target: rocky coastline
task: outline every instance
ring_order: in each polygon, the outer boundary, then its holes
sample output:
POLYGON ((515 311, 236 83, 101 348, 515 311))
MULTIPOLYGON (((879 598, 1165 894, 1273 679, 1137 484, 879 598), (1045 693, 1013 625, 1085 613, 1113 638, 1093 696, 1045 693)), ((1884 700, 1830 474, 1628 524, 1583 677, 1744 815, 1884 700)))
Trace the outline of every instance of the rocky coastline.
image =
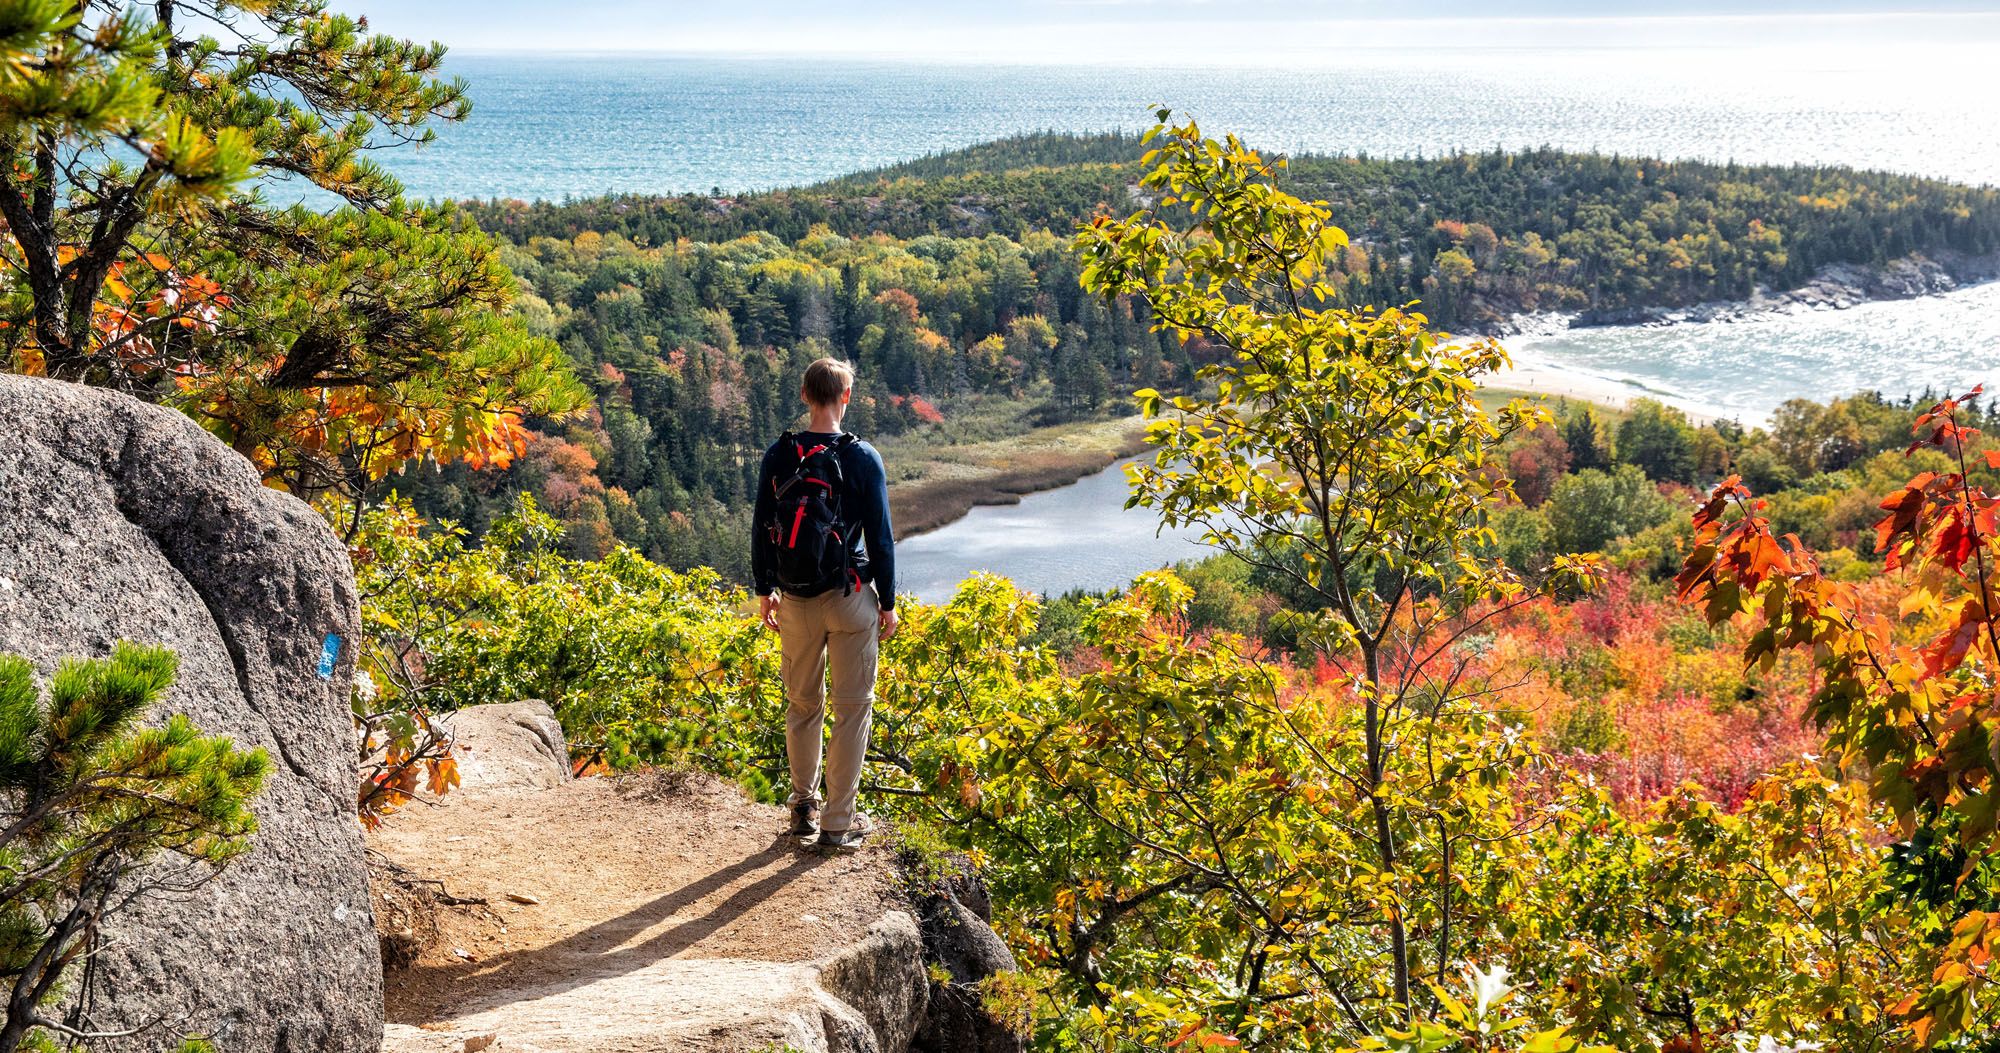
POLYGON ((1708 301, 1690 305, 1595 308, 1578 311, 1516 311, 1504 313, 1495 324, 1476 327, 1480 335, 1499 337, 1546 335, 1566 330, 1611 326, 1659 327, 1693 323, 1732 323, 1775 315, 1851 308, 1871 301, 1908 299, 1944 293, 2000 278, 2000 253, 1977 256, 1949 251, 1911 254, 1884 265, 1833 264, 1822 268, 1802 286, 1783 292, 1760 286, 1749 299, 1708 301))

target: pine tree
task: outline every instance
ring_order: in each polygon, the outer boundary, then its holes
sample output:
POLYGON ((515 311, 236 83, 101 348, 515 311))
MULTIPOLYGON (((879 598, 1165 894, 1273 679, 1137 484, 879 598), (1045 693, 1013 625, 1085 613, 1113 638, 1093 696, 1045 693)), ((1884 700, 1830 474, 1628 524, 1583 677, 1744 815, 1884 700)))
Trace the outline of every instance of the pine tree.
POLYGON ((174 715, 162 727, 138 728, 137 722, 174 680, 178 660, 169 649, 120 643, 109 660, 68 660, 51 680, 46 701, 39 697, 27 661, 0 654, 0 978, 8 997, 0 1012, 0 1053, 52 1048, 51 1034, 69 1040, 89 1038, 88 1022, 73 1013, 61 1020, 47 1013, 70 967, 88 957, 104 917, 147 893, 151 873, 141 866, 162 853, 177 855, 193 870, 212 870, 248 850, 256 824, 249 807, 270 766, 263 750, 240 751, 226 738, 205 736, 184 716, 174 715))
POLYGON ((1570 469, 1574 471, 1609 468, 1613 460, 1601 435, 1600 423, 1595 414, 1587 405, 1578 404, 1561 419, 1559 432, 1571 455, 1570 469))
POLYGON ((522 449, 524 415, 570 413, 585 400, 556 347, 503 315, 514 288, 493 244, 449 208, 413 205, 366 150, 429 141, 432 122, 462 119, 470 111, 463 84, 435 78, 444 49, 370 34, 365 22, 328 12, 325 0, 161 0, 135 5, 99 0, 0 0, 0 211, 13 281, 0 296, 7 359, 17 370, 124 389, 184 408, 249 456, 274 483, 312 495, 332 489, 353 493, 415 456, 502 464, 522 449), (275 206, 281 196, 329 207, 275 206))

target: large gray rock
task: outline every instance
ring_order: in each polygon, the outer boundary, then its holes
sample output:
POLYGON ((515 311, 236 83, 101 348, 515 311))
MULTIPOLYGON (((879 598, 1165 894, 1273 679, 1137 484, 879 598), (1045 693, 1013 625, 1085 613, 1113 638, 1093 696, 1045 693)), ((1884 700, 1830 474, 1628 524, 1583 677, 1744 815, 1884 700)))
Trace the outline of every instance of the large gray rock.
POLYGON ((274 768, 256 808, 260 824, 253 851, 201 888, 145 899, 117 918, 96 963, 89 1005, 94 1028, 113 1032, 164 1020, 167 1026, 92 1048, 118 1051, 171 1049, 182 1031, 204 1031, 233 1053, 371 1053, 381 1045, 381 973, 358 825, 348 697, 359 606, 346 551, 304 503, 261 486, 252 466, 183 416, 118 394, 50 381, 0 375, 0 651, 26 655, 45 676, 67 655, 102 656, 120 639, 171 646, 180 655, 181 673, 163 710, 187 713, 203 728, 270 751, 274 768), (338 657, 321 673, 323 646, 337 637, 338 657))
POLYGON ((925 1016, 912 1041, 913 1053, 1021 1053, 1026 1039, 987 1009, 980 985, 998 974, 1015 972, 1018 966, 1004 942, 991 927, 990 896, 978 871, 963 856, 944 861, 944 871, 914 855, 906 855, 903 864, 928 963, 942 968, 945 976, 931 979, 925 1016))
POLYGON ((459 792, 498 789, 553 789, 571 779, 569 755, 563 730, 548 704, 537 699, 510 703, 475 706, 443 715, 436 721, 450 736, 461 779, 459 792))
POLYGON ((907 1053, 925 1014, 927 994, 923 944, 915 921, 904 911, 890 911, 852 945, 820 961, 790 962, 666 957, 548 984, 502 992, 454 1014, 450 1022, 425 1026, 389 1025, 386 1048, 391 1053, 454 1053, 488 1048, 501 1053, 774 1053, 907 1053))

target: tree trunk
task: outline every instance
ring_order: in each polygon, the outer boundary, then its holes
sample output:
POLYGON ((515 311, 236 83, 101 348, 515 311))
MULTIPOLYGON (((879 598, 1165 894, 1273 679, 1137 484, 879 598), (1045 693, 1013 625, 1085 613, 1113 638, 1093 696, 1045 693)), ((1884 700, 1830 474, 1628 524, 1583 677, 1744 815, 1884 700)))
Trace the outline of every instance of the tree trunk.
MULTIPOLYGON (((1378 851, 1385 875, 1394 878, 1398 857, 1389 807, 1380 795, 1384 769, 1380 698, 1381 679, 1378 649, 1371 643, 1364 646, 1364 658, 1367 672, 1367 692, 1364 728, 1368 790, 1376 827, 1375 834, 1378 851)), ((1389 920, 1394 996, 1407 1021, 1414 1018, 1410 995, 1410 969, 1407 930, 1402 904, 1394 904, 1389 920)))

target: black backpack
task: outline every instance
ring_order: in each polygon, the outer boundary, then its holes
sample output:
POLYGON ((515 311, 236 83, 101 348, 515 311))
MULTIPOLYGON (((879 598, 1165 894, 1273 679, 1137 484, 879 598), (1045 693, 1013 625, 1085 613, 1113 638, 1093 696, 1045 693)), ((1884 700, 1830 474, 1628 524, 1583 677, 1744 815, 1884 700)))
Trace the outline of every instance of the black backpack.
POLYGON ((819 594, 839 584, 845 595, 857 585, 850 546, 842 531, 850 529, 841 506, 845 486, 840 451, 856 439, 845 432, 829 441, 804 439, 788 432, 779 439, 780 458, 773 464, 771 476, 776 499, 773 517, 763 525, 775 549, 774 567, 778 583, 785 591, 803 595, 819 594))

